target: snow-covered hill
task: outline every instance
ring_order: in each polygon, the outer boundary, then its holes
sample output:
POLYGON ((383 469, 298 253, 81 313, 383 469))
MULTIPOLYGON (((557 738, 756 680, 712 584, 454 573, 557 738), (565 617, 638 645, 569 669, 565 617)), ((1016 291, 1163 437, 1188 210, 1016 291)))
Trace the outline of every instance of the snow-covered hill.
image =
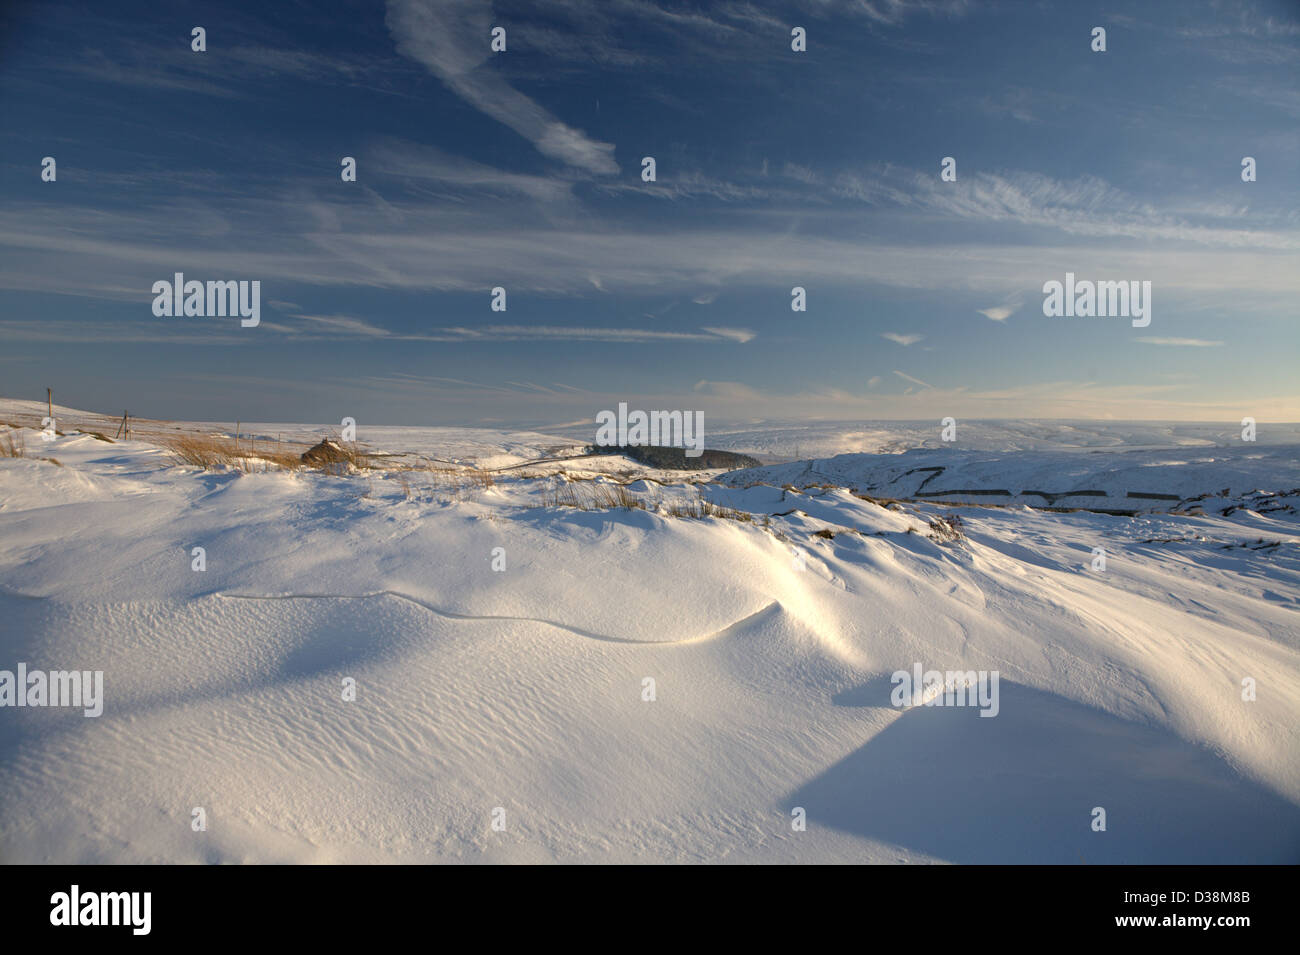
MULTIPOLYGON (((1300 496, 1300 447, 1293 445, 1253 445, 1239 441, 1236 445, 1194 449, 995 452, 951 448, 911 450, 894 454, 851 454, 734 471, 719 478, 725 483, 738 486, 756 483, 797 486, 833 484, 883 498, 930 499, 947 502, 1085 509, 1120 512, 1232 507, 1253 491, 1290 492, 1291 499, 1300 496)), ((1285 496, 1272 506, 1287 506, 1285 496)))
MULTIPOLYGON (((902 467, 843 457, 699 487, 638 479, 621 490, 642 507, 596 506, 609 481, 499 472, 491 486, 458 486, 431 472, 202 471, 177 464, 150 440, 105 442, 67 429, 51 442, 25 429, 26 457, 0 459, 0 668, 103 670, 104 715, 44 707, 0 708, 0 860, 68 862, 441 861, 1300 862, 1300 527, 1293 507, 1204 507, 1202 513, 1103 514, 906 502, 883 505, 852 494, 902 467), (892 706, 890 674, 919 665, 938 671, 998 671, 1000 695, 994 719, 974 707, 892 706), (932 520, 959 515, 966 539, 942 542, 932 520), (1095 808, 1105 808, 1106 831, 1092 830, 1095 808)), ((1059 452, 970 455, 958 473, 1019 491, 1067 489, 1286 491, 1296 486, 1294 449, 1247 454, 1150 452, 1126 470, 1075 452, 1082 473, 1062 474, 1059 452)), ((421 453, 460 458, 466 449, 425 446, 421 453)), ((495 451, 513 455, 522 445, 501 435, 495 451)))

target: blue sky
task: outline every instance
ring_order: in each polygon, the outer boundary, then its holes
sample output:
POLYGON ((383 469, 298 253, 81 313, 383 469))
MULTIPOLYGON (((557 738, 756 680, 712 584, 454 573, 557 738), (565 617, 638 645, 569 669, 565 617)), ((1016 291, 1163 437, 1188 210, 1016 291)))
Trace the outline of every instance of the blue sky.
POLYGON ((41 399, 48 384, 65 405, 159 417, 328 422, 346 415, 375 423, 541 425, 587 420, 620 401, 646 409, 701 409, 709 421, 924 418, 1300 419, 1300 4, 1292 0, 1182 0, 1135 3, 919 0, 816 0, 790 4, 551 0, 547 3, 395 0, 361 3, 10 4, 0 31, 0 394, 41 399), (151 285, 179 271, 192 279, 261 281, 261 325, 251 329, 230 318, 155 318, 151 285), (1152 320, 1044 317, 1042 285, 1070 271, 1082 279, 1152 281, 1152 320), (341 157, 357 158, 357 182, 340 180, 341 157), (641 181, 641 157, 655 156, 657 182, 641 181), (794 285, 807 289, 807 312, 790 311, 794 285), (792 27, 807 29, 807 52, 791 51, 792 27), (506 52, 490 51, 492 27, 506 28, 506 52), (191 51, 192 27, 206 28, 207 52, 191 51), (1243 156, 1256 158, 1258 181, 1241 181, 1243 156), (57 159, 57 181, 40 181, 44 156, 57 159), (489 309, 494 286, 507 289, 507 311, 489 309), (1106 53, 1091 51, 1093 27, 1106 28, 1106 53), (944 156, 956 158, 957 181, 940 180, 944 156))

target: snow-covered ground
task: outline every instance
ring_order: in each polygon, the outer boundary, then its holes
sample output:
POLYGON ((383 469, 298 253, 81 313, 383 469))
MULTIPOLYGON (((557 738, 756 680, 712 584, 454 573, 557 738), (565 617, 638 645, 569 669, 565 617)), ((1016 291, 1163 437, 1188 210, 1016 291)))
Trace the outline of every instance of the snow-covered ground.
POLYGON ((1300 491, 1300 445, 1253 445, 1238 441, 1236 445, 1155 450, 1000 452, 948 448, 911 450, 892 454, 852 454, 732 471, 720 479, 737 487, 756 482, 799 487, 827 482, 879 497, 936 500, 952 503, 972 503, 1131 512, 1150 510, 1215 510, 1241 501, 1243 495, 1257 491, 1300 491))
MULTIPOLYGON (((987 421, 962 419, 956 423, 956 446, 966 450, 1005 452, 1033 451, 1148 450, 1218 447, 1240 444, 1241 427, 1228 423, 1064 421, 987 421)), ((706 423, 708 446, 753 454, 763 460, 799 460, 851 453, 888 453, 945 447, 940 420, 903 422, 891 421, 864 422, 768 423, 751 426, 731 426, 706 423)), ((1258 445, 1300 445, 1300 424, 1270 424, 1258 430, 1258 445)))
MULTIPOLYGON (((93 416, 60 408, 60 436, 48 442, 29 426, 35 404, 0 401, 0 420, 24 424, 25 458, 0 458, 0 668, 103 670, 104 715, 59 708, 0 708, 0 861, 13 862, 595 861, 1300 862, 1300 529, 1296 445, 1263 441, 1249 452, 1179 426, 1091 426, 1081 441, 833 457, 731 474, 699 487, 662 473, 623 489, 645 507, 595 507, 608 461, 554 463, 576 449, 565 438, 464 429, 362 429, 371 448, 503 468, 490 487, 423 470, 352 473, 203 471, 179 464, 154 442, 169 422, 111 444, 91 435, 93 416), (1028 507, 1041 499, 1020 495, 998 507, 948 506, 927 498, 883 504, 857 496, 912 498, 928 474, 912 467, 944 467, 925 489, 1096 490, 1174 495, 1142 499, 1138 516, 1028 507), (980 707, 892 706, 892 672, 924 670, 999 672, 997 716, 982 719, 980 707), (940 543, 931 520, 959 515, 967 539, 940 543), (701 499, 715 506, 707 517, 678 516, 701 499), (1105 809, 1106 831, 1093 831, 1094 808, 1105 809)), ((782 457, 780 434, 767 443, 707 443, 782 457)), ((279 429, 307 443, 321 432, 289 424, 279 429)), ((239 429, 273 441, 278 425, 239 429)))

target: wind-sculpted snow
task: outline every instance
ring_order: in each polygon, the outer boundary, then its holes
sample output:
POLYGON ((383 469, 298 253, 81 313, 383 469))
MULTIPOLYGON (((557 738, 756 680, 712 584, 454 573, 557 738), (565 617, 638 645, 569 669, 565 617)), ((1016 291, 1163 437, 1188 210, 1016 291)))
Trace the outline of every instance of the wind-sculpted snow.
POLYGON ((0 459, 0 666, 104 671, 103 716, 58 707, 0 707, 0 860, 45 862, 606 861, 1298 862, 1300 850, 1300 524, 1284 492, 1300 484, 1283 450, 961 453, 941 448, 900 455, 843 455, 699 486, 639 479, 622 489, 639 507, 598 506, 592 490, 613 482, 499 472, 493 486, 451 488, 420 472, 203 471, 176 464, 153 444, 68 433, 47 443, 27 430, 27 458, 0 459), (929 473, 929 487, 1218 493, 1229 496, 1144 505, 1135 517, 1024 506, 949 506, 913 495, 929 473), (895 705, 891 674, 918 665, 940 671, 999 672, 1001 693, 993 719, 972 708, 895 705), (956 516, 961 534, 938 533, 933 522, 956 516), (1107 808, 1107 831, 1090 828, 1095 806, 1107 808), (556 487, 571 487, 575 506, 556 506, 556 487), (194 807, 206 810, 206 831, 190 827, 194 807), (807 812, 806 832, 790 825, 797 807, 807 812), (505 831, 490 827, 496 807, 505 809, 505 831))
POLYGON ((334 600, 364 599, 390 597, 415 604, 438 616, 452 620, 491 622, 496 621, 538 623, 584 638, 607 642, 646 645, 674 646, 718 638, 741 630, 757 616, 776 607, 775 602, 715 633, 705 634, 699 637, 668 641, 655 641, 635 640, 617 636, 589 632, 552 620, 530 617, 459 614, 437 608, 423 601, 395 591, 386 590, 377 593, 356 595, 314 594, 261 595, 243 594, 225 594, 221 595, 232 599, 253 600, 303 600, 307 599, 334 600))

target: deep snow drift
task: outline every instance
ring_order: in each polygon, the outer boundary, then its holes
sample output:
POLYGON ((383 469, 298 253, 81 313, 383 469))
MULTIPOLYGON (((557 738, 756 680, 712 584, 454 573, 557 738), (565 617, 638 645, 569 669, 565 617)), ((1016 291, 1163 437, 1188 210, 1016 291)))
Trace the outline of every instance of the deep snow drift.
MULTIPOLYGON (((902 461, 805 462, 700 486, 637 480, 624 489, 646 507, 576 509, 609 483, 502 470, 491 487, 453 485, 421 470, 353 473, 197 471, 145 439, 109 443, 69 430, 49 443, 25 429, 26 458, 0 458, 0 668, 103 670, 104 715, 50 707, 0 708, 0 859, 7 862, 610 861, 1300 862, 1300 535, 1294 495, 1248 496, 1297 488, 1294 447, 1143 452, 1125 475, 1078 451, 970 452, 954 473, 1011 490, 1076 490, 1102 479, 1110 491, 1213 496, 1191 505, 1147 498, 1138 517, 1024 507, 945 506, 929 500, 882 505, 851 493, 888 478, 902 461), (917 665, 940 671, 999 671, 997 717, 973 707, 893 707, 890 674, 917 665), (958 514, 966 540, 934 541, 929 521, 958 514), (702 518, 675 516, 699 498, 718 506, 702 518), (1106 831, 1092 831, 1094 807, 1106 809, 1106 831), (796 806, 806 811, 806 831, 791 827, 796 806), (206 832, 192 829, 195 807, 205 810, 206 832), (1243 679, 1254 679, 1257 699, 1243 701, 1243 679), (204 548, 206 570, 194 571, 193 548, 204 548)), ((493 462, 564 455, 543 440, 446 429, 420 429, 420 453, 493 462)), ((409 451, 400 429, 387 429, 379 446, 409 451)))

